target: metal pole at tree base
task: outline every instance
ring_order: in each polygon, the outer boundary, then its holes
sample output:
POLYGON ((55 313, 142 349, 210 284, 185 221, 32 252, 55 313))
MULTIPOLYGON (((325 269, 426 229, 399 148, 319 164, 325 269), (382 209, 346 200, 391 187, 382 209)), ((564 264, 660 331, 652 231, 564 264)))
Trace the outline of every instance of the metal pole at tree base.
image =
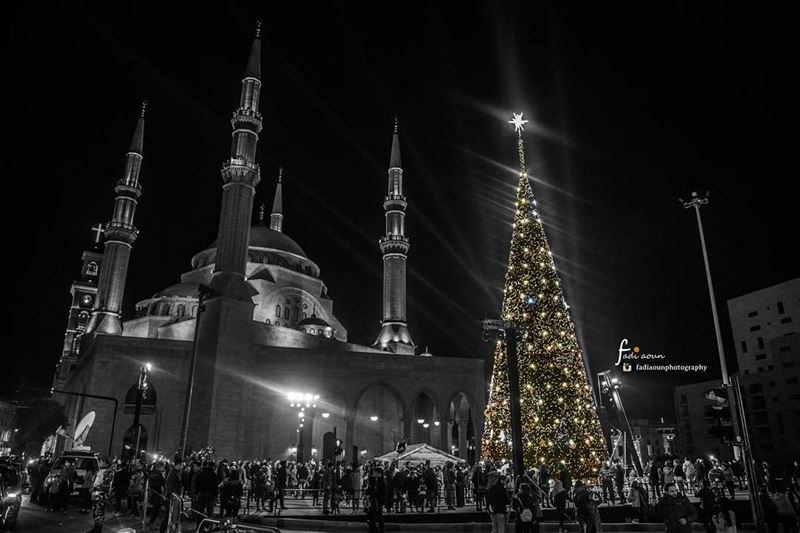
POLYGON ((739 419, 742 425, 743 444, 742 451, 742 459, 745 463, 748 480, 748 490, 750 498, 754 521, 756 525, 756 531, 760 533, 764 530, 761 518, 761 508, 758 491, 758 484, 756 478, 752 455, 749 433, 742 398, 740 378, 738 375, 733 375, 731 384, 738 409, 739 419))

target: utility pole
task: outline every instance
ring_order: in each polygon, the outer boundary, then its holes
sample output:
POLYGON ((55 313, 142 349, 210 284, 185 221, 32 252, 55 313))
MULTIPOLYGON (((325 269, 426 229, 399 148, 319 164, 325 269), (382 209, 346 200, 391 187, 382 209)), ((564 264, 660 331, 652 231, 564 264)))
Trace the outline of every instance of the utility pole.
POLYGON ((492 338, 504 338, 506 343, 506 356, 509 385, 512 444, 512 462, 516 476, 522 476, 524 472, 524 463, 522 439, 522 429, 520 405, 519 382, 518 348, 521 337, 521 330, 519 324, 513 321, 493 319, 487 319, 483 321, 484 338, 487 342, 492 338))

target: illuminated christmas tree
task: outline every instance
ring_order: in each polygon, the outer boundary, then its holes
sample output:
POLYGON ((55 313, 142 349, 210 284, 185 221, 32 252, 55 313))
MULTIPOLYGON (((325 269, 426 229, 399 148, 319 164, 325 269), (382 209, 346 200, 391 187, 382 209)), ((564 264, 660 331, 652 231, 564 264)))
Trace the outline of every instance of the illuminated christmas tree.
MULTIPOLYGON (((522 133, 525 122, 520 114, 514 114, 513 123, 518 134, 518 150, 520 169, 512 236, 504 293, 501 319, 515 322, 521 333, 518 345, 520 402, 524 462, 528 467, 545 463, 551 471, 566 464, 574 476, 581 479, 596 478, 596 471, 606 454, 604 438, 589 388, 574 325, 571 319, 526 170, 522 133)), ((483 459, 498 461, 512 458, 510 400, 505 341, 501 338, 496 344, 489 399, 485 413, 485 427, 482 439, 483 459)))

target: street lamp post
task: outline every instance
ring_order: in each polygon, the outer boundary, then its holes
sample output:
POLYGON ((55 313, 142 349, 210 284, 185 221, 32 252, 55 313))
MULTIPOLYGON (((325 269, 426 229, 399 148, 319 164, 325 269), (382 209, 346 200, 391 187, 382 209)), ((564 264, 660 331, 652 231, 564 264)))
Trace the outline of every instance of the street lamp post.
POLYGON ((700 206, 708 204, 708 191, 704 197, 698 197, 697 192, 692 192, 692 198, 689 202, 679 199, 685 209, 693 208, 695 209, 704 261, 706 271, 708 288, 715 330, 723 383, 727 387, 731 386, 727 370, 716 304, 707 251, 700 212, 700 206))
POLYGON ((151 368, 151 364, 148 363, 140 365, 139 379, 138 379, 136 400, 134 416, 134 426, 136 429, 136 435, 134 453, 134 457, 138 458, 140 453, 141 429, 140 419, 142 402, 147 388, 147 375, 151 368))
POLYGON ((185 458, 187 450, 189 419, 195 378, 198 353, 198 344, 201 314, 205 309, 204 300, 211 295, 211 290, 203 285, 199 285, 198 290, 198 302, 197 311, 195 315, 195 325, 192 356, 190 367, 189 380, 187 386, 186 397, 183 416, 180 445, 179 445, 180 455, 185 458))

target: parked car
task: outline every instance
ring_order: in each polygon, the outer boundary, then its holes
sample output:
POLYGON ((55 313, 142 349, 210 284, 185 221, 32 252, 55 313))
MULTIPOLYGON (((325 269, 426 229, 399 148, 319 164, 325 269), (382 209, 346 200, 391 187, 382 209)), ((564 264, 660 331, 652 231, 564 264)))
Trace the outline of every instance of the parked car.
POLYGON ((15 470, 5 465, 0 465, 0 531, 4 531, 12 529, 16 523, 20 508, 22 499, 21 486, 21 480, 15 470))
POLYGON ((0 457, 0 466, 6 466, 14 469, 18 472, 20 487, 24 489, 28 488, 28 480, 27 469, 23 465, 21 461, 15 457, 11 456, 7 456, 3 457, 0 457))
POLYGON ((73 479, 73 489, 69 496, 85 497, 89 489, 83 489, 84 479, 88 472, 96 473, 99 469, 99 463, 96 454, 92 452, 72 451, 67 451, 60 456, 53 465, 44 483, 44 488, 47 493, 51 484, 59 482, 61 473, 66 462, 70 461, 76 470, 75 476, 73 479))

